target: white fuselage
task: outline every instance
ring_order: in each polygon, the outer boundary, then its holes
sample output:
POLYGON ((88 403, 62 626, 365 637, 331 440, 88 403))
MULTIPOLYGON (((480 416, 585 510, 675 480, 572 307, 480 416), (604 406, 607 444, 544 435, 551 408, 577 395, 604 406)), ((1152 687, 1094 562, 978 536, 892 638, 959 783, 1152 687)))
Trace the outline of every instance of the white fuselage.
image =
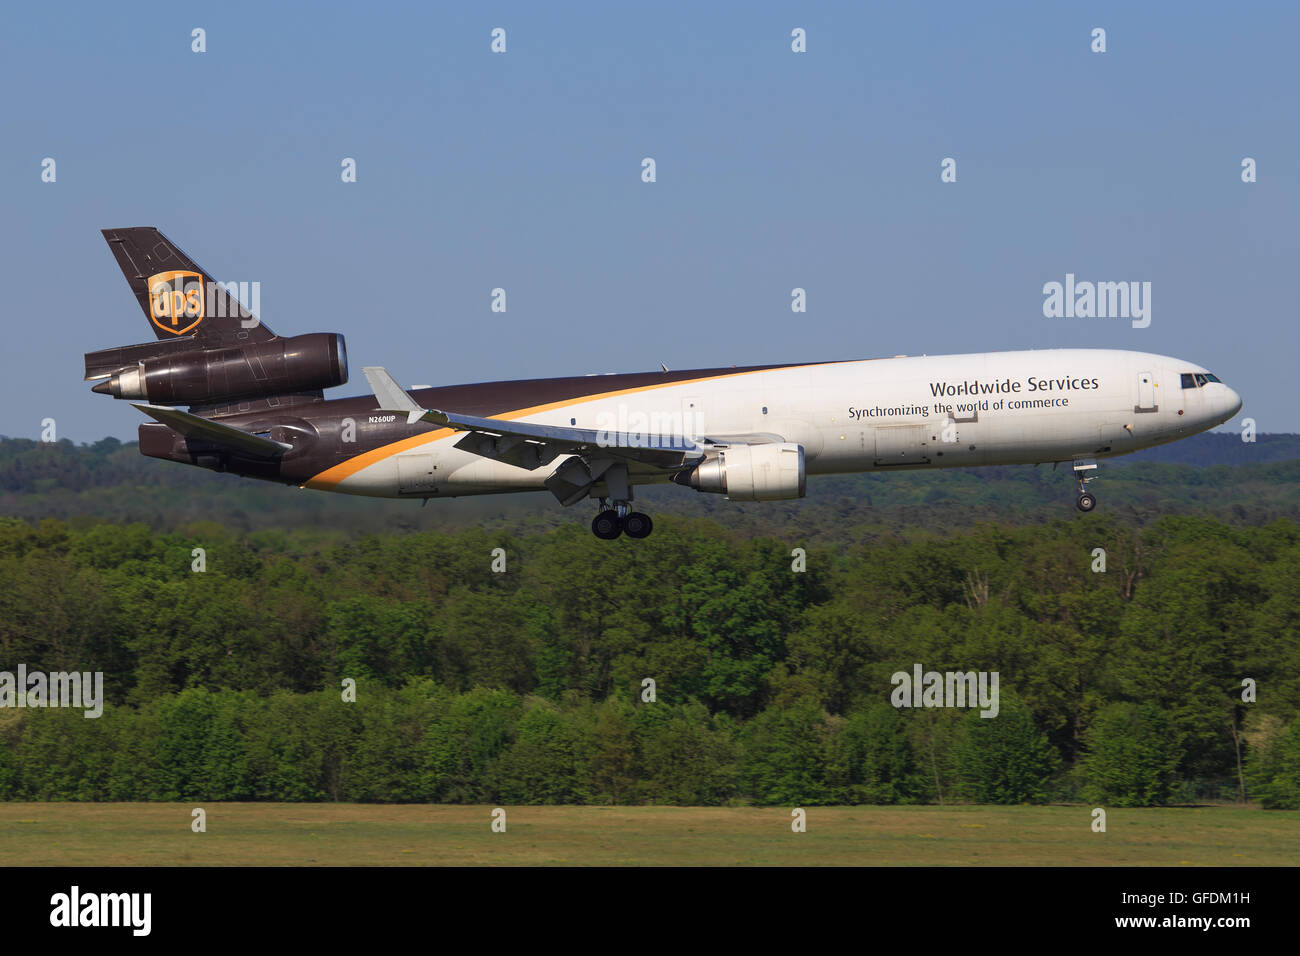
MULTIPOLYGON (((684 435, 694 438, 763 435, 804 446, 807 474, 1051 462, 1117 456, 1205 431, 1235 416, 1242 402, 1230 387, 1215 381, 1182 388, 1183 374, 1207 374, 1203 366, 1166 356, 1119 350, 1062 349, 862 360, 706 375, 690 381, 604 392, 557 405, 515 410, 497 418, 558 426, 684 435)), ((436 497, 542 489, 554 463, 530 471, 452 447, 461 435, 444 429, 357 469, 333 485, 333 490, 367 495, 436 497), (432 456, 438 478, 435 487, 412 488, 402 476, 422 471, 430 459, 415 461, 409 456, 432 456)), ((667 480, 665 475, 632 470, 633 484, 667 480)))

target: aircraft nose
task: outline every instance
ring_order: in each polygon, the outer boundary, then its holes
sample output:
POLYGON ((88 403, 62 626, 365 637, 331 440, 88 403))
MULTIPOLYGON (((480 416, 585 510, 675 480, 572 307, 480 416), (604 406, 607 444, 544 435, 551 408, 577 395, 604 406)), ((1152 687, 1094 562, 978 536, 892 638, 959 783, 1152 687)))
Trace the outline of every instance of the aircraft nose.
POLYGON ((1227 418, 1232 418, 1239 412, 1243 405, 1242 400, 1238 393, 1230 387, 1225 386, 1224 412, 1227 418))

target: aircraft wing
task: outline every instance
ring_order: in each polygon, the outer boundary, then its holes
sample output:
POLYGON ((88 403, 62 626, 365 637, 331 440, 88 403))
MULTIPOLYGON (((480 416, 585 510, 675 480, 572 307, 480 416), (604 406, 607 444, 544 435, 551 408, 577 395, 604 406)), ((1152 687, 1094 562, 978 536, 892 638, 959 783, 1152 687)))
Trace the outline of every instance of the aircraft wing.
POLYGON ((424 410, 420 420, 465 431, 499 436, 516 435, 527 439, 577 447, 596 447, 607 449, 654 448, 687 453, 688 457, 698 457, 708 447, 735 444, 783 443, 784 438, 774 433, 751 433, 740 435, 721 435, 704 437, 694 440, 681 435, 660 435, 641 433, 610 432, 572 427, 544 425, 470 416, 436 410, 424 410))
POLYGON ((272 440, 174 408, 137 403, 131 403, 135 408, 188 438, 199 440, 226 447, 252 457, 274 458, 291 449, 292 445, 272 440))
POLYGON ((611 459, 644 464, 668 470, 677 470, 705 454, 702 445, 683 435, 632 433, 559 426, 481 417, 421 407, 392 378, 383 367, 365 367, 363 371, 371 385, 383 411, 405 414, 409 424, 421 421, 467 433, 456 443, 457 447, 488 458, 531 469, 547 464, 562 454, 575 454, 587 461, 611 459))

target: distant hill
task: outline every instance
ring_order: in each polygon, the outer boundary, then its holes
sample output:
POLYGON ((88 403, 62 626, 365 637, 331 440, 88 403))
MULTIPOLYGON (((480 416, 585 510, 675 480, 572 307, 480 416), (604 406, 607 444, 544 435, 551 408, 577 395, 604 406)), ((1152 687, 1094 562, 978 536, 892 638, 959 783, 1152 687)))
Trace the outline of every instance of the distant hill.
MULTIPOLYGON (((89 445, 0 438, 0 513, 33 521, 52 516, 80 523, 139 521, 159 531, 211 520, 236 530, 314 527, 349 533, 485 526, 529 530, 590 521, 593 511, 586 503, 565 510, 547 494, 483 496, 418 503, 323 493, 264 483, 142 457, 134 445, 109 438, 89 445)), ((938 532, 984 520, 1034 523, 1073 515, 1074 483, 1066 468, 1019 466, 811 478, 806 500, 742 504, 676 487, 639 489, 638 498, 649 513, 712 517, 746 534, 796 534, 812 540, 850 540, 859 530, 931 529, 938 532)), ((1258 524, 1280 517, 1300 518, 1300 434, 1261 435, 1249 445, 1233 434, 1207 434, 1103 463, 1094 486, 1100 509, 1137 525, 1170 513, 1206 514, 1232 524, 1258 524)))
POLYGON ((1169 464, 1185 464, 1203 467, 1218 465, 1231 466, 1277 462, 1300 459, 1300 434, 1281 433, 1258 436, 1254 443, 1242 442, 1240 434, 1233 432, 1210 432, 1172 443, 1141 451, 1112 460, 1115 465, 1137 462, 1157 462, 1169 464))

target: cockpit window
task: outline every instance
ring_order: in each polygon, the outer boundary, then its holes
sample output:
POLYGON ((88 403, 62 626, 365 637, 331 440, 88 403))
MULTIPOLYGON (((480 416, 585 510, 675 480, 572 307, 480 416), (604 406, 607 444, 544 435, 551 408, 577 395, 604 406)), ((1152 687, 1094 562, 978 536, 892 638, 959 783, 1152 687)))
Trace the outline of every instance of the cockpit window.
POLYGON ((1216 376, 1212 374, 1206 373, 1205 378, 1210 382, 1221 383, 1221 380, 1216 376))
POLYGON ((1196 388, 1195 376, 1191 373, 1181 373, 1181 386, 1183 389, 1196 388))
POLYGON ((1207 379, 1206 375, 1200 373, 1195 374, 1196 387, 1202 387, 1207 383, 1207 379))

